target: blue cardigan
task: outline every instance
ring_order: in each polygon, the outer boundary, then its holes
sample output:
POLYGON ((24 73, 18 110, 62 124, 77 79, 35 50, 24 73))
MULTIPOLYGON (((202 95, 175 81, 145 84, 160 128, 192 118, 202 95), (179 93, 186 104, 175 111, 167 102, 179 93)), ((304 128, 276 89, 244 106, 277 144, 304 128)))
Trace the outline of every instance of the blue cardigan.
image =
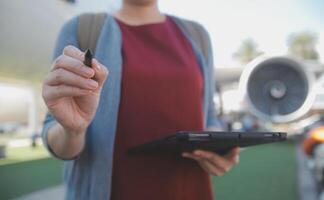
MULTIPOLYGON (((71 200, 109 200, 111 192, 111 186, 113 159, 113 153, 121 90, 122 62, 123 61, 121 53, 122 43, 120 28, 113 17, 107 17, 99 37, 95 53, 95 57, 104 65, 109 69, 109 76, 103 87, 99 105, 95 117, 87 130, 85 147, 80 154, 76 158, 65 161, 64 180, 66 184, 66 199, 71 200)), ((192 45, 204 77, 203 107, 204 115, 204 126, 206 127, 219 125, 216 115, 215 106, 213 102, 214 87, 214 76, 212 52, 210 42, 208 52, 209 58, 206 59, 201 51, 192 39, 188 31, 186 31, 183 23, 184 20, 173 16, 172 18, 192 45)), ((62 52, 64 47, 68 45, 73 45, 78 47, 77 35, 78 17, 75 17, 66 23, 63 27, 59 35, 54 53, 54 58, 58 57, 62 52)), ((43 141, 48 150, 53 156, 58 158, 49 147, 47 141, 47 134, 50 127, 57 123, 51 114, 48 113, 44 122, 42 134, 43 141)), ((202 32, 209 38, 208 34, 203 27, 199 26, 202 32)))

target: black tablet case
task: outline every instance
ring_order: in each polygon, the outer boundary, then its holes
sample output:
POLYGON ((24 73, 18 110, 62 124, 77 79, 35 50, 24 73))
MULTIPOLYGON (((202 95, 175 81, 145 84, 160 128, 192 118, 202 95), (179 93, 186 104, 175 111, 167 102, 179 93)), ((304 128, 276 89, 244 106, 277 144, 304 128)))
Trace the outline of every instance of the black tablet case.
POLYGON ((263 144, 276 142, 285 141, 287 137, 287 133, 275 132, 208 132, 204 131, 200 132, 181 131, 173 135, 134 147, 128 150, 129 155, 161 154, 178 154, 184 152, 190 152, 198 149, 212 151, 217 153, 221 155, 225 154, 235 147, 245 147, 263 144))

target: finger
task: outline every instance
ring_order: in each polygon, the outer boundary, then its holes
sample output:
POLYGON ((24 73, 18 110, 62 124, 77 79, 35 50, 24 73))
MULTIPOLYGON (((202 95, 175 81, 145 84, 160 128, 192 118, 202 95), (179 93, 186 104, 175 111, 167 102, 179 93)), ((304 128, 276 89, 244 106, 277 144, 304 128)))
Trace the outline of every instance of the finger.
POLYGON ((207 160, 202 158, 202 157, 194 155, 194 154, 186 152, 185 152, 181 154, 183 155, 182 156, 186 158, 192 159, 198 162, 201 167, 208 173, 216 176, 220 176, 224 174, 225 173, 223 169, 218 168, 212 164, 207 160))
POLYGON ((43 88, 43 92, 42 94, 44 99, 48 100, 52 100, 65 97, 73 97, 82 96, 86 95, 91 94, 92 91, 90 90, 81 89, 77 87, 69 86, 65 85, 53 86, 48 86, 48 85, 43 88))
POLYGON ((207 151, 199 150, 198 150, 193 153, 197 156, 200 156, 209 161, 215 166, 222 169, 227 172, 227 170, 228 172, 234 163, 231 162, 226 159, 227 158, 222 157, 215 153, 207 151))
POLYGON ((67 56, 69 56, 78 60, 82 62, 84 61, 84 59, 85 53, 81 51, 81 50, 74 46, 70 45, 66 46, 63 50, 63 54, 67 56))
POLYGON ((204 161, 198 161, 199 165, 206 173, 211 174, 215 176, 218 176, 218 173, 214 173, 202 162, 204 161))
POLYGON ((228 154, 223 157, 227 158, 228 161, 229 159, 229 161, 234 163, 237 164, 239 163, 239 158, 240 148, 237 147, 237 148, 232 149, 228 154))
POLYGON ((231 160, 236 164, 238 164, 240 161, 240 157, 241 156, 237 155, 231 160))
POLYGON ((97 59, 93 59, 92 62, 92 67, 95 71, 95 75, 94 78, 99 84, 100 89, 103 85, 108 76, 109 73, 107 68, 96 60, 97 59))
POLYGON ((93 69, 84 65, 81 61, 69 56, 65 55, 61 55, 56 59, 55 60, 52 71, 53 71, 59 68, 62 68, 69 71, 77 74, 86 78, 90 78, 94 76, 94 72, 95 73, 93 69))
POLYGON ((94 90, 98 88, 98 83, 95 81, 91 79, 87 79, 64 69, 57 69, 49 74, 45 79, 44 83, 51 86, 62 85, 67 85, 71 86, 78 87, 81 89, 83 89, 94 90))
POLYGON ((191 153, 186 152, 182 153, 182 155, 183 157, 192 159, 198 161, 200 161, 202 158, 191 153))
POLYGON ((221 176, 225 174, 227 172, 222 169, 217 167, 207 160, 203 160, 199 162, 200 165, 206 172, 215 176, 221 176))
POLYGON ((238 147, 233 148, 230 152, 228 152, 225 156, 229 157, 232 157, 238 155, 240 152, 240 148, 238 147))
POLYGON ((208 160, 203 158, 199 156, 197 156, 191 153, 183 153, 183 156, 189 158, 190 158, 197 161, 202 168, 208 173, 217 176, 222 176, 226 171, 223 169, 216 166, 208 160))
MULTIPOLYGON (((92 64, 91 68, 95 70, 95 74, 94 79, 96 79, 99 83, 100 89, 108 76, 108 70, 105 66, 100 63, 95 59, 92 59, 92 64)), ((69 45, 70 46, 66 46, 63 51, 63 54, 77 59, 82 62, 84 61, 85 53, 81 51, 77 48, 73 46, 69 45)))

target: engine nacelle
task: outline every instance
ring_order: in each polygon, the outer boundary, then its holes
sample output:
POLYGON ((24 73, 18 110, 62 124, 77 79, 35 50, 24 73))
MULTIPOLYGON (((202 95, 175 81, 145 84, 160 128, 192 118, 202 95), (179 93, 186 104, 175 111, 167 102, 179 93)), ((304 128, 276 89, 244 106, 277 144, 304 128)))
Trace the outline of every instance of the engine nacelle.
POLYGON ((241 76, 240 83, 240 90, 244 92, 244 97, 250 112, 259 118, 267 122, 278 123, 285 123, 294 121, 304 116, 311 108, 315 98, 315 94, 313 87, 315 78, 313 73, 309 72, 301 60, 291 57, 280 56, 276 57, 259 57, 246 66, 241 76))

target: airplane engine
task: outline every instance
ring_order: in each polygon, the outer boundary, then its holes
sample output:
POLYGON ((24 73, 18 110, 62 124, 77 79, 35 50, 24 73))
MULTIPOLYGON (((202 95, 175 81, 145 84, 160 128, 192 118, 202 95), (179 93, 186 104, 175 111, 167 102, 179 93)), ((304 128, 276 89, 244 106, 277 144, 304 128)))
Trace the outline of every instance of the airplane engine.
POLYGON ((278 123, 287 123, 297 120, 306 115, 312 106, 315 98, 315 94, 312 88, 315 80, 314 74, 309 72, 303 62, 295 58, 289 57, 279 56, 277 57, 259 57, 246 66, 240 78, 240 91, 244 91, 244 97, 248 106, 247 109, 255 116, 267 122, 278 123))

